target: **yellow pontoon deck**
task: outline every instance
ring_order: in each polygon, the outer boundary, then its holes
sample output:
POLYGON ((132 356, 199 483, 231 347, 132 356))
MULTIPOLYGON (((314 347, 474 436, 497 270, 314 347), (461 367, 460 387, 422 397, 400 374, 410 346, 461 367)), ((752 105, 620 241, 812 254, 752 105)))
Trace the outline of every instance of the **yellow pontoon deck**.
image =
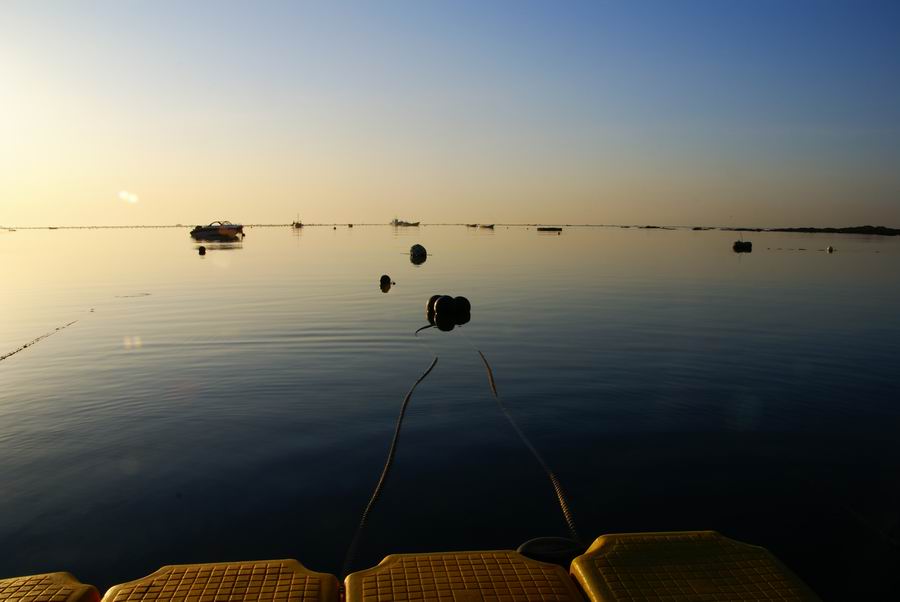
MULTIPOLYGON (((101 602, 341 602, 430 602, 507 602, 530 601, 582 602, 699 601, 819 601, 818 597, 794 574, 765 549, 731 540, 714 531, 616 534, 598 537, 586 552, 572 561, 569 574, 560 566, 530 559, 508 550, 389 555, 377 566, 347 575, 342 596, 336 576, 308 570, 295 559, 167 566, 141 579, 110 587, 101 602)), ((94 586, 82 584, 68 573, 51 573, 0 580, 0 602, 98 602, 99 596, 94 586)))

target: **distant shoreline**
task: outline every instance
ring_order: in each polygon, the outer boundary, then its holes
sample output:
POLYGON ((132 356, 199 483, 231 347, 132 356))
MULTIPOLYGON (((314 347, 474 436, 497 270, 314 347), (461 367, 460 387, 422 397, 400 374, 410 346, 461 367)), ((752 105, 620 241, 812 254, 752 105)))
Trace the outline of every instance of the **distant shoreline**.
MULTIPOLYGON (((545 226, 568 227, 583 227, 664 230, 681 230, 706 231, 711 230, 741 232, 823 233, 830 234, 848 234, 878 236, 900 236, 900 229, 883 226, 815 227, 748 227, 641 225, 549 223, 496 223, 496 226, 509 227, 536 227, 545 226)), ((190 228, 191 226, 175 224, 173 225, 105 225, 83 226, 0 226, 0 231, 9 230, 55 230, 122 229, 143 229, 190 228)), ((348 222, 304 224, 304 227, 328 227, 347 226, 348 222)), ((247 228, 261 227, 291 227, 291 223, 277 224, 244 224, 247 228)), ((466 226, 465 222, 459 223, 423 223, 421 227, 448 226, 466 226)), ((389 224, 377 223, 354 223, 355 226, 375 226, 394 227, 389 224)))
POLYGON ((776 228, 722 228, 722 230, 735 231, 776 232, 801 233, 855 234, 864 235, 891 236, 896 236, 900 235, 900 229, 896 229, 882 226, 868 226, 840 227, 828 227, 824 228, 808 227, 776 228))

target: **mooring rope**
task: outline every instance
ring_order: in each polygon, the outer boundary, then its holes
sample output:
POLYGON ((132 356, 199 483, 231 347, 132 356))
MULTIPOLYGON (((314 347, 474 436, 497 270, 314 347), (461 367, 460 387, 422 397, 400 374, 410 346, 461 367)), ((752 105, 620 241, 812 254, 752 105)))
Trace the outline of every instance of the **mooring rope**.
POLYGON ((579 542, 583 541, 578 534, 573 516, 561 484, 553 471, 519 426, 499 395, 497 389, 493 371, 485 355, 469 341, 484 363, 487 373, 490 387, 492 394, 505 417, 522 442, 529 450, 540 465, 550 480, 569 531, 575 541, 579 542))
POLYGON ((74 321, 59 327, 38 337, 16 349, 3 355, 0 355, 0 362, 30 347, 40 341, 51 336, 56 333, 76 323, 79 320, 74 320, 74 321))
MULTIPOLYGON (((388 454, 381 475, 361 517, 359 524, 346 554, 341 574, 342 579, 347 575, 354 561, 361 538, 370 514, 381 494, 394 461, 401 431, 403 420, 410 400, 415 389, 429 374, 438 362, 438 357, 434 353, 434 358, 429 366, 414 383, 403 400, 397 420, 393 437, 389 447, 388 454)), ((418 329, 415 334, 417 336, 418 332, 431 326, 418 329)))

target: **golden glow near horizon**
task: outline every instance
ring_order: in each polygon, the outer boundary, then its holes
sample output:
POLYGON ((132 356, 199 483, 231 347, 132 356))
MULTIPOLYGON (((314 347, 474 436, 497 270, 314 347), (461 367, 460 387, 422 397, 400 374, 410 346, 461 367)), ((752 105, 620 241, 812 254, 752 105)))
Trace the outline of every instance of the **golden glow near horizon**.
MULTIPOLYGON (((847 25, 846 16, 834 15, 811 33, 820 54, 776 56, 746 51, 741 41, 757 36, 765 25, 726 32, 730 37, 669 49, 676 16, 663 9, 658 22, 646 23, 622 9, 577 8, 586 14, 564 17, 547 5, 543 19, 486 13, 478 29, 447 20, 436 7, 353 8, 348 15, 322 6, 269 8, 159 7, 145 4, 45 7, 15 2, 0 8, 0 132, 0 226, 200 223, 222 218, 250 223, 317 222, 386 222, 395 216, 428 222, 512 222, 761 225, 900 225, 899 85, 889 57, 871 61, 863 48, 848 58, 845 47, 827 47, 830 28, 847 25), (620 26, 633 33, 633 40, 602 35, 620 26), (826 69, 835 81, 798 75, 826 69), (798 70, 784 73, 785 59, 798 70), (755 80, 740 72, 752 68, 755 80)), ((860 17, 854 27, 876 40, 891 28, 860 17)), ((703 18, 716 19, 713 4, 703 18)))

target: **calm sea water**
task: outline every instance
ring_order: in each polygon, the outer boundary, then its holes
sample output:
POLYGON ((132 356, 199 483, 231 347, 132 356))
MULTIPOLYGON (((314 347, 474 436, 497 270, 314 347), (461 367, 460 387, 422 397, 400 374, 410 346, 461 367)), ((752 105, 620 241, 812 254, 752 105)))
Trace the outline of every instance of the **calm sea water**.
POLYGON ((863 586, 873 599, 899 594, 900 410, 897 382, 900 351, 900 239, 753 232, 753 254, 733 254, 735 233, 568 227, 560 236, 517 227, 490 231, 434 226, 409 229, 358 227, 252 228, 241 245, 213 245, 203 258, 184 229, 0 231, 0 262, 4 266, 0 355, 66 323, 77 322, 0 363, 0 576, 67 570, 102 589, 173 563, 295 557, 314 570, 336 572, 381 469, 402 397, 437 353, 440 362, 412 399, 391 478, 369 524, 354 569, 370 566, 391 552, 514 547, 535 536, 567 534, 549 482, 493 402, 477 348, 491 360, 501 395, 522 427, 559 475, 584 538, 622 531, 709 529, 771 549, 827 599, 843 599, 863 586), (472 322, 452 332, 412 332, 425 323, 423 304, 435 292, 467 296, 473 304, 472 322), (408 248, 423 243, 431 254, 421 267, 409 263, 408 248), (386 295, 377 284, 384 272, 397 283, 386 295))

